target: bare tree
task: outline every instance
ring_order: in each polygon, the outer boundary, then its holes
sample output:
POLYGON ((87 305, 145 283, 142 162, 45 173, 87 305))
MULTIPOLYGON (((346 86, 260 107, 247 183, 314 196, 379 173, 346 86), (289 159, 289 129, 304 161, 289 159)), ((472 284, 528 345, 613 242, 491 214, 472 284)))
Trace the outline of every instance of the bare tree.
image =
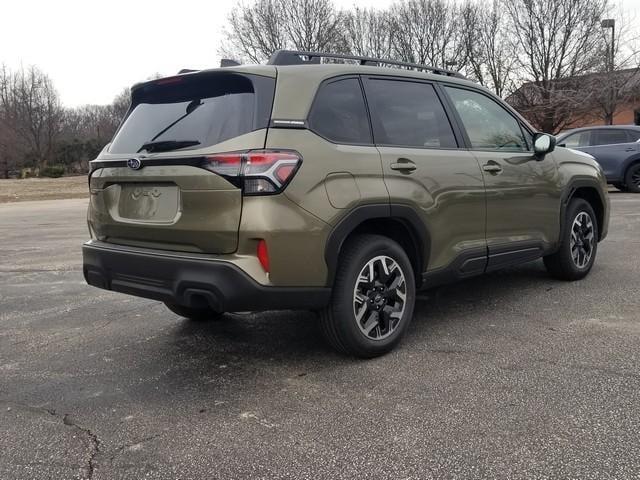
MULTIPOLYGON (((19 166, 20 153, 18 149, 18 143, 13 132, 6 126, 4 122, 0 122, 0 173, 3 178, 9 178, 11 172, 17 169, 19 166)), ((0 112, 0 116, 2 116, 2 112, 0 112)))
POLYGON ((78 138, 91 138, 103 144, 107 144, 113 136, 129 108, 130 102, 130 90, 127 88, 115 97, 112 103, 107 105, 87 105, 73 109, 67 110, 67 127, 71 129, 78 138))
POLYGON ((508 37, 507 25, 503 15, 501 14, 498 0, 494 0, 491 9, 487 9, 485 5, 469 1, 463 5, 460 16, 461 20, 461 33, 465 54, 465 73, 483 85, 491 89, 499 96, 503 97, 514 90, 513 76, 516 68, 516 56, 508 37))
POLYGON ((88 162, 95 158, 113 136, 127 111, 130 103, 130 94, 129 89, 125 89, 116 96, 111 104, 105 105, 89 105, 68 109, 65 112, 62 132, 56 146, 56 163, 64 165, 68 171, 85 172, 88 167, 88 162))
POLYGON ((234 57, 255 63, 259 63, 269 57, 273 51, 284 48, 287 44, 288 40, 287 32, 283 24, 284 14, 281 5, 283 0, 258 0, 251 5, 243 4, 233 9, 228 19, 230 29, 226 32, 226 40, 220 52, 225 56, 234 57))
POLYGON ((593 93, 593 102, 597 116, 606 124, 611 125, 620 106, 638 100, 640 96, 640 52, 639 39, 634 16, 623 10, 613 9, 607 13, 607 17, 612 17, 615 23, 615 29, 602 29, 602 38, 599 53, 599 64, 597 70, 598 74, 590 76, 587 80, 590 89, 593 93))
POLYGON ((2 123, 15 139, 20 142, 33 157, 38 167, 46 167, 53 155, 56 141, 60 133, 61 129, 63 110, 56 91, 48 76, 34 66, 11 73, 4 65, 0 73, 0 109, 2 113, 2 123))
POLYGON ((633 68, 623 69, 610 72, 606 72, 590 75, 584 78, 584 83, 590 92, 591 103, 595 119, 600 119, 605 125, 612 125, 621 105, 627 105, 631 103, 637 103, 640 98, 640 72, 637 66, 633 68))
POLYGON ((116 128, 120 124, 128 110, 131 102, 130 97, 131 93, 129 88, 125 88, 114 98, 113 102, 109 105, 109 109, 112 120, 116 128))
POLYGON ((334 6, 331 0, 258 0, 250 5, 243 4, 235 8, 229 16, 230 29, 226 32, 226 40, 220 50, 221 54, 256 63, 266 60, 275 50, 289 48, 308 51, 329 51, 338 52, 345 51, 346 43, 343 33, 343 15, 334 6))
POLYGON ((388 58, 392 56, 391 51, 391 29, 387 11, 370 8, 365 8, 355 7, 344 15, 344 32, 346 39, 348 51, 352 54, 377 58, 388 58))
POLYGON ((442 67, 442 68, 456 66, 460 68, 464 65, 465 53, 460 36, 461 23, 460 18, 460 9, 456 3, 444 0, 408 0, 391 5, 390 13, 392 50, 394 57, 405 61, 442 67))
POLYGON ((306 51, 324 51, 343 52, 345 48, 342 25, 344 15, 336 9, 331 0, 282 0, 282 6, 284 14, 287 19, 287 26, 292 47, 306 51))
POLYGON ((591 92, 583 88, 579 82, 572 82, 571 79, 594 70, 597 66, 601 41, 600 23, 608 6, 608 0, 507 0, 502 3, 502 8, 508 13, 514 46, 518 53, 518 64, 526 84, 515 92, 510 99, 539 129, 553 133, 560 131, 571 123, 572 118, 588 109, 591 92))

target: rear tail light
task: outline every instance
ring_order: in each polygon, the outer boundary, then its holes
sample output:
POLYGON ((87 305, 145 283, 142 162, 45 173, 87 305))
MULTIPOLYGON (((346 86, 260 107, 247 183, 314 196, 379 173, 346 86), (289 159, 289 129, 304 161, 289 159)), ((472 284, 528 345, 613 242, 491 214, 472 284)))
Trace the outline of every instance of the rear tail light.
POLYGON ((224 177, 242 189, 244 195, 256 195, 275 194, 283 191, 295 174, 302 162, 301 156, 294 151, 257 150, 246 152, 236 152, 211 155, 206 157, 203 167, 224 177))

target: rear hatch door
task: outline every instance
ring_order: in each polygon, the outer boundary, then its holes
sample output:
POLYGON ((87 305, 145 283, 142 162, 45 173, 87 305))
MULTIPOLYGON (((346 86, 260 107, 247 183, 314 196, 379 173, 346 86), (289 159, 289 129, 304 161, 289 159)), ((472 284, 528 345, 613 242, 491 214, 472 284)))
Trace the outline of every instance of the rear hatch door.
POLYGON ((210 253, 231 253, 236 250, 242 205, 242 192, 233 180, 205 169, 207 155, 222 152, 242 151, 264 147, 275 85, 275 77, 264 75, 224 69, 171 77, 139 85, 132 90, 132 106, 110 145, 91 165, 89 223, 95 237, 103 241, 119 244, 171 250, 210 253))

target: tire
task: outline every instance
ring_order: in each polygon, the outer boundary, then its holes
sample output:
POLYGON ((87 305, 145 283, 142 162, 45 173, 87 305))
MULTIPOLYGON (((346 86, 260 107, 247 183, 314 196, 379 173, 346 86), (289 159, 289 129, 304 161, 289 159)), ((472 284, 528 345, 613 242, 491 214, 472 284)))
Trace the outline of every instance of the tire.
POLYGON ((622 192, 627 192, 628 190, 626 184, 620 183, 616 183, 612 185, 617 189, 622 192))
POLYGON ((399 343, 406 331, 413 316, 416 287, 413 269, 407 255, 400 245, 385 236, 367 234, 354 236, 346 242, 340 256, 330 303, 320 314, 321 327, 324 335, 332 347, 345 354, 365 358, 370 358, 382 355, 390 351, 399 343))
POLYGON ((570 202, 566 211, 565 227, 561 239, 559 248, 557 252, 544 258, 544 263, 549 273, 558 280, 573 281, 584 278, 590 271, 595 261, 598 244, 598 226, 595 212, 589 203, 583 199, 575 198, 570 202))
POLYGON ((210 308, 193 308, 175 304, 165 303, 165 305, 169 310, 178 315, 187 319, 200 322, 221 320, 223 316, 223 312, 217 312, 210 308))
POLYGON ((628 191, 632 193, 640 193, 640 162, 631 166, 627 171, 625 177, 625 185, 628 191))

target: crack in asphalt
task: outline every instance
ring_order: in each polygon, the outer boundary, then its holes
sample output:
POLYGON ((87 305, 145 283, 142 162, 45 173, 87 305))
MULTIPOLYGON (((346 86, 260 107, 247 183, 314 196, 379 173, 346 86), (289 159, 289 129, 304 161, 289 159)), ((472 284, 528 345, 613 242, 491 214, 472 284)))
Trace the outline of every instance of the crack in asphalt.
POLYGON ((82 426, 74 421, 70 414, 61 414, 52 408, 40 407, 8 401, 0 401, 4 403, 29 410, 46 413, 56 418, 61 418, 64 425, 73 428, 88 438, 91 446, 89 456, 86 462, 86 467, 82 467, 82 472, 81 480, 92 480, 96 467, 96 458, 100 451, 100 447, 101 443, 97 435, 90 429, 82 426))
MULTIPOLYGON (((97 434, 89 428, 81 425, 76 422, 71 415, 66 413, 62 414, 53 408, 41 407, 4 400, 0 400, 0 402, 14 407, 44 413, 56 418, 62 420, 63 425, 73 428, 89 440, 91 447, 88 458, 86 459, 84 467, 78 467, 82 470, 78 480, 92 480, 97 468, 97 456, 104 453, 101 449, 102 443, 97 434)), ((129 443, 125 443, 117 447, 109 457, 110 464, 127 449, 138 446, 163 436, 163 433, 155 433, 129 443)), ((25 463, 25 465, 50 465, 52 462, 33 462, 25 463)))
MULTIPOLYGON (((92 447, 87 461, 87 465, 84 469, 86 472, 86 477, 80 477, 84 480, 91 480, 95 471, 96 466, 95 461, 97 456, 100 452, 100 441, 97 436, 93 431, 74 422, 70 414, 63 414, 62 417, 63 424, 74 428, 88 437, 92 447)), ((45 409, 49 414, 59 418, 60 416, 55 409, 45 409)))

